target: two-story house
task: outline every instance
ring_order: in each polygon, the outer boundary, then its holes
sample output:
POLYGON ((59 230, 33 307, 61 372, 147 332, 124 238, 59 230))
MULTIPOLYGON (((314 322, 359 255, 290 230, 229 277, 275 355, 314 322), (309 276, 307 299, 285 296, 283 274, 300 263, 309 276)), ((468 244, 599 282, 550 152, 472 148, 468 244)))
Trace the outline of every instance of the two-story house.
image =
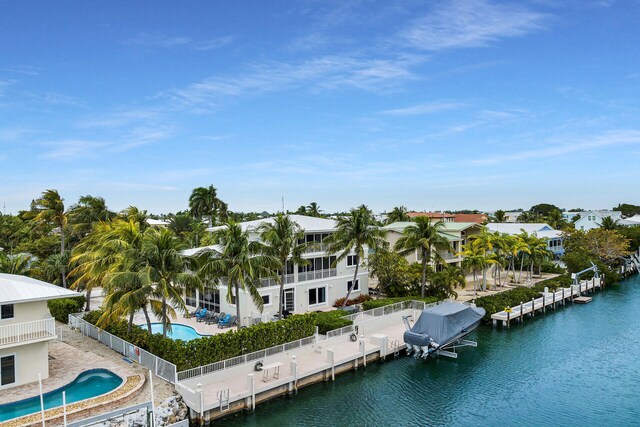
POLYGON ((56 338, 55 319, 51 317, 47 304, 48 299, 75 297, 81 295, 73 291, 24 276, 5 274, 0 274, 0 390, 21 385, 38 380, 38 374, 43 379, 48 378, 48 342, 56 338))
POLYGON ((518 235, 525 231, 526 233, 536 235, 536 237, 547 240, 548 249, 553 253, 555 259, 559 259, 564 253, 563 239, 562 232, 554 229, 546 223, 490 223, 486 225, 488 231, 513 235, 518 235))
MULTIPOLYGON (((447 239, 451 247, 451 250, 441 250, 437 252, 447 264, 451 264, 460 267, 463 259, 462 256, 457 255, 461 250, 463 245, 467 243, 467 239, 472 235, 481 231, 481 225, 474 222, 453 222, 443 221, 443 226, 440 230, 439 234, 447 239)), ((415 225, 415 222, 396 222, 383 227, 386 232, 386 239, 392 248, 395 246, 396 242, 400 239, 405 228, 411 225, 415 225)), ((419 251, 417 250, 404 257, 411 263, 421 261, 419 251)))
MULTIPOLYGON (((348 287, 352 287, 351 298, 368 293, 368 272, 365 266, 365 260, 361 260, 356 283, 352 283, 355 267, 355 256, 349 256, 336 264, 337 254, 326 253, 325 239, 336 231, 337 220, 318 218, 301 215, 290 215, 292 220, 303 230, 305 242, 314 242, 314 247, 302 256, 309 261, 309 265, 298 265, 288 261, 286 266, 284 294, 284 308, 292 313, 301 313, 321 310, 331 307, 337 299, 346 297, 348 287)), ((235 313, 235 304, 227 302, 227 285, 220 282, 217 287, 205 287, 204 292, 195 291, 185 297, 187 305, 194 307, 205 307, 216 312, 235 313)), ((271 278, 263 278, 259 290, 264 305, 263 314, 273 315, 277 313, 280 304, 279 283, 271 278)), ((259 229, 262 224, 272 222, 274 218, 268 218, 240 223, 243 231, 248 231, 251 240, 259 241, 259 229)), ((248 318, 261 316, 248 293, 241 290, 240 301, 242 313, 247 313, 248 318)), ((182 254, 193 255, 208 249, 220 249, 215 246, 185 250, 182 254)), ((251 319, 242 319, 242 324, 247 324, 251 319)), ((214 231, 219 227, 212 227, 209 231, 214 231)))
POLYGON ((619 221, 622 219, 622 215, 620 211, 602 210, 594 210, 580 213, 580 218, 575 222, 575 226, 576 230, 580 230, 587 231, 596 228, 600 228, 602 224, 602 220, 607 217, 611 217, 615 221, 619 221))

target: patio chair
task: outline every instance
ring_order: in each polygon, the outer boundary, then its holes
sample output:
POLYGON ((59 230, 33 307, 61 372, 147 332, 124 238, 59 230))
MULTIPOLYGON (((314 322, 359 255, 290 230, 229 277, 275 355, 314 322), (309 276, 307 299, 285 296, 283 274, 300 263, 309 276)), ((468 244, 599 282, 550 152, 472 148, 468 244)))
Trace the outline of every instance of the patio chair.
POLYGON ((204 321, 207 314, 207 309, 205 308, 203 308, 199 313, 195 314, 196 320, 196 322, 202 322, 204 321))
POLYGON ((224 324, 228 323, 231 317, 231 314, 226 314, 223 318, 222 315, 218 321, 218 327, 221 328, 222 328, 224 324))
POLYGON ((214 312, 209 312, 209 315, 206 317, 205 322, 207 325, 217 323, 220 317, 220 315, 224 316, 224 313, 218 314, 214 312))
POLYGON ((188 313, 188 316, 186 317, 192 317, 198 315, 198 313, 203 309, 199 306, 198 306, 195 311, 188 313))
POLYGON ((219 323, 219 327, 222 328, 234 326, 236 325, 237 318, 238 317, 234 315, 229 318, 227 322, 221 323, 219 323))

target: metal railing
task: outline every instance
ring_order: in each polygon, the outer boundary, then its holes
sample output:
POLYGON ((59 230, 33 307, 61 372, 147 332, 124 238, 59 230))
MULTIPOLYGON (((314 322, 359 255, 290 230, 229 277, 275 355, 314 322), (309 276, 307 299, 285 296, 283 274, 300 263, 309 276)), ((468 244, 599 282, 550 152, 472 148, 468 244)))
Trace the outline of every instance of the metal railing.
POLYGON ((174 364, 152 354, 114 335, 109 333, 82 319, 80 314, 69 314, 69 326, 78 330, 83 334, 99 341, 106 346, 132 360, 148 368, 158 376, 173 384, 176 384, 176 374, 177 370, 174 364))
POLYGON ((6 345, 13 344, 51 337, 52 338, 56 336, 55 319, 53 318, 47 318, 45 319, 11 324, 3 326, 0 326, 0 345, 6 345))
POLYGON ((407 300, 384 306, 348 315, 342 317, 356 323, 368 320, 397 312, 408 309, 422 310, 426 308, 435 306, 439 303, 429 303, 429 304, 419 301, 411 300, 407 300))
POLYGON ((337 269, 333 268, 329 269, 319 270, 303 272, 298 272, 298 280, 299 282, 319 279, 337 276, 337 269))
MULTIPOLYGON (((280 284, 279 281, 273 278, 262 278, 264 279, 260 279, 261 285, 263 287, 275 286, 280 284)), ((294 283, 295 279, 294 274, 288 274, 284 276, 284 283, 287 284, 294 283)))
POLYGON ((308 337, 276 346, 243 355, 191 369, 183 371, 177 372, 177 380, 182 381, 241 365, 265 358, 270 356, 288 351, 296 348, 300 348, 315 343, 315 334, 308 337))
POLYGON ((329 331, 326 334, 326 339, 332 338, 343 335, 352 333, 354 330, 354 325, 350 325, 344 327, 329 331))

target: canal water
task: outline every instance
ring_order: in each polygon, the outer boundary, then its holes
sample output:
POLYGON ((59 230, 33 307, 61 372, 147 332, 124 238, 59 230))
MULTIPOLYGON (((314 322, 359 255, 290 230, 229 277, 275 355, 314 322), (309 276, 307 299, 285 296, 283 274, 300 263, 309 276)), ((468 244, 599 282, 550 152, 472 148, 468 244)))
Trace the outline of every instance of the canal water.
POLYGON ((584 305, 569 305, 525 321, 523 326, 515 324, 509 329, 481 326, 470 338, 478 341, 478 348, 462 349, 458 359, 441 358, 427 361, 404 357, 370 365, 365 368, 336 377, 336 381, 316 385, 303 389, 294 397, 277 399, 257 407, 255 413, 232 416, 219 424, 226 426, 449 426, 561 425, 566 426, 604 425, 617 426, 640 425, 640 278, 636 276, 595 295, 592 303, 584 305))

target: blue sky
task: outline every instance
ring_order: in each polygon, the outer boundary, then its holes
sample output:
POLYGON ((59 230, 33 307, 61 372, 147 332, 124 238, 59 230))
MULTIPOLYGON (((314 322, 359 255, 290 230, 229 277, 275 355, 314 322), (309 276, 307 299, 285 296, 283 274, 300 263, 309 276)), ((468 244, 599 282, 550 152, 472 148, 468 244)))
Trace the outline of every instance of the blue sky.
POLYGON ((341 210, 364 203, 378 212, 402 204, 412 209, 509 209, 547 201, 563 207, 608 208, 619 202, 640 203, 640 113, 640 5, 638 1, 545 0, 509 2, 459 0, 449 1, 183 1, 0 1, 0 201, 10 213, 24 208, 46 188, 57 188, 70 205, 85 193, 105 197, 110 207, 118 210, 132 204, 156 213, 185 209, 191 188, 213 184, 232 210, 279 210, 282 196, 289 210, 315 200, 326 211, 341 210))

